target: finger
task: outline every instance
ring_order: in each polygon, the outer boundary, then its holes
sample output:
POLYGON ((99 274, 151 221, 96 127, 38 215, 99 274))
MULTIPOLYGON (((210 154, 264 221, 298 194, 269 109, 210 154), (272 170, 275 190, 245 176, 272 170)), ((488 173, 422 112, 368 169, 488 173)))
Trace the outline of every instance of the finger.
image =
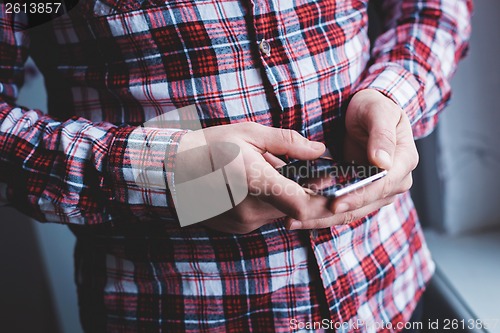
POLYGON ((255 222, 261 223, 260 222, 269 220, 273 220, 284 217, 285 214, 270 204, 262 200, 257 197, 250 195, 234 208, 228 212, 231 217, 236 220, 241 221, 252 224, 255 222))
POLYGON ((401 155, 401 159, 406 161, 410 167, 410 170, 414 170, 418 164, 419 160, 419 155, 415 143, 410 123, 406 115, 403 115, 402 119, 397 129, 398 142, 396 155, 397 153, 400 157, 401 155))
POLYGON ((275 168, 278 168, 283 166, 287 164, 282 160, 279 158, 268 152, 267 152, 262 155, 266 161, 270 164, 275 168))
POLYGON ((295 182, 283 176, 275 169, 267 163, 261 163, 265 165, 249 169, 254 170, 259 170, 257 174, 251 175, 250 186, 250 193, 275 207, 286 215, 291 216, 297 219, 304 220, 323 217, 332 215, 327 207, 328 199, 322 196, 316 195, 312 195, 304 190, 305 189, 295 182))
POLYGON ((355 210, 369 205, 380 200, 408 191, 412 184, 411 167, 404 164, 398 163, 394 167, 385 177, 370 184, 338 198, 331 203, 330 210, 336 214, 355 210))
POLYGON ((307 160, 318 158, 323 154, 326 148, 323 143, 315 141, 311 141, 304 137, 294 130, 275 128, 256 124, 252 126, 254 130, 247 135, 248 141, 259 149, 274 155, 286 155, 292 158, 307 160))
POLYGON ((397 110, 397 106, 393 105, 396 110, 392 108, 381 110, 377 110, 377 113, 371 112, 371 116, 366 120, 369 122, 368 127, 368 144, 367 142, 368 157, 369 161, 375 165, 388 170, 392 167, 397 141, 397 127, 401 117, 401 111, 397 110))
POLYGON ((378 210, 382 207, 393 203, 396 198, 396 196, 391 197, 379 200, 369 205, 353 211, 350 211, 328 217, 317 219, 301 221, 288 217, 285 221, 285 225, 289 230, 300 229, 317 229, 326 228, 337 225, 344 225, 352 223, 378 210))
POLYGON ((285 217, 283 213, 268 203, 264 202, 253 196, 248 196, 243 201, 234 208, 229 211, 218 216, 201 222, 204 225, 212 229, 228 233, 245 234, 257 229, 264 225, 272 222, 280 218, 285 217))
POLYGON ((412 178, 411 173, 418 164, 418 153, 413 138, 410 124, 406 116, 403 114, 399 123, 396 128, 398 138, 393 160, 393 165, 386 177, 356 191, 340 198, 333 203, 333 211, 337 213, 355 209, 365 206, 379 199, 405 192, 412 186, 412 178))

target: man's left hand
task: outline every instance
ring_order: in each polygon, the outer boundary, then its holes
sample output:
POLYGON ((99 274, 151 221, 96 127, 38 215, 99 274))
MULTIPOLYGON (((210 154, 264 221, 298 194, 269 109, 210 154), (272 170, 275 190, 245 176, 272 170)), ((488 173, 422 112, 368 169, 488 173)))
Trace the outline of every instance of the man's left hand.
POLYGON ((363 217, 393 202, 398 194, 408 191, 412 184, 412 172, 418 164, 418 156, 409 119, 403 110, 391 100, 378 91, 371 89, 366 89, 356 93, 350 101, 346 114, 346 121, 345 160, 360 163, 369 163, 387 170, 388 174, 383 178, 363 188, 334 200, 331 205, 332 216, 315 220, 299 221, 289 218, 286 225, 292 229, 308 229, 323 228, 341 224, 347 224, 363 217))

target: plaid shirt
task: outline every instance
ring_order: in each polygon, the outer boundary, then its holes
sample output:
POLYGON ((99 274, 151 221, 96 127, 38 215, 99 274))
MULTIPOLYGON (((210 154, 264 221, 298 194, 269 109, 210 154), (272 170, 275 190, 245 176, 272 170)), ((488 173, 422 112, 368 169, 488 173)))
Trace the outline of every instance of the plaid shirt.
MULTIPOLYGON (((247 121, 296 130, 311 139, 325 142, 333 152, 337 152, 347 103, 354 92, 366 88, 379 89, 408 113, 416 138, 431 132, 450 96, 449 79, 467 48, 471 0, 387 0, 378 2, 384 14, 383 31, 371 50, 367 32, 367 0, 338 1, 232 0, 175 1, 83 0, 67 14, 27 30, 33 20, 23 14, 7 14, 4 3, 0 4, 0 199, 39 220, 69 224, 77 235, 76 264, 82 323, 87 331, 179 331, 278 332, 314 330, 308 325, 326 318, 344 326, 339 331, 398 331, 397 324, 408 320, 434 268, 409 194, 400 195, 395 203, 349 225, 310 231, 287 231, 281 219, 246 235, 225 234, 197 225, 179 228, 169 190, 147 190, 135 184, 131 170, 132 152, 125 147, 135 139, 135 126, 172 109, 195 104, 204 127, 247 121), (44 74, 49 98, 49 115, 14 104, 23 80, 23 64, 30 54, 44 74), (270 52, 262 52, 258 45, 263 39, 269 43, 270 52), (392 323, 394 328, 380 328, 381 323, 392 323), (358 321, 367 326, 346 325, 358 321)), ((184 129, 144 128, 158 152, 158 165, 171 163, 184 129)))

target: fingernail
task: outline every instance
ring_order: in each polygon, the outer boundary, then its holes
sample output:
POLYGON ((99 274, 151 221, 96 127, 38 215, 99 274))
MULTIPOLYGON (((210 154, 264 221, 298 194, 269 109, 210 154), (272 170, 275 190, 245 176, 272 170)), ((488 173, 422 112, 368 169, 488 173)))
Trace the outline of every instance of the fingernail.
POLYGON ((325 149, 325 145, 323 143, 316 141, 309 141, 310 147, 314 149, 315 150, 323 150, 325 149))
POLYGON ((289 230, 293 230, 302 228, 302 224, 303 225, 301 221, 296 220, 292 220, 290 226, 289 225, 289 230))
POLYGON ((335 213, 343 213, 349 210, 349 205, 345 203, 342 203, 338 205, 336 211, 335 209, 335 213))
POLYGON ((378 150, 376 153, 376 156, 380 163, 380 167, 387 169, 391 167, 392 163, 391 157, 390 156, 386 151, 382 150, 378 150))

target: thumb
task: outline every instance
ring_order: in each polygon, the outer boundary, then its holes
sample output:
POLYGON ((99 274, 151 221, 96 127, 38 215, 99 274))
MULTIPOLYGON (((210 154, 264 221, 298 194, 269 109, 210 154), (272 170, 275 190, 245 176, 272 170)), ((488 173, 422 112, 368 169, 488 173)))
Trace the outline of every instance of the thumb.
POLYGON ((391 168, 394 155, 396 148, 397 139, 396 138, 396 126, 392 125, 393 121, 388 121, 382 117, 376 117, 372 124, 369 134, 367 147, 368 151, 368 158, 371 163, 383 169, 389 169, 391 168))
POLYGON ((264 126, 261 126, 258 132, 253 137, 254 144, 260 148, 274 155, 286 155, 289 157, 304 160, 314 159, 320 157, 324 152, 326 148, 323 143, 315 141, 311 141, 304 137, 296 131, 288 129, 282 129, 264 126))

